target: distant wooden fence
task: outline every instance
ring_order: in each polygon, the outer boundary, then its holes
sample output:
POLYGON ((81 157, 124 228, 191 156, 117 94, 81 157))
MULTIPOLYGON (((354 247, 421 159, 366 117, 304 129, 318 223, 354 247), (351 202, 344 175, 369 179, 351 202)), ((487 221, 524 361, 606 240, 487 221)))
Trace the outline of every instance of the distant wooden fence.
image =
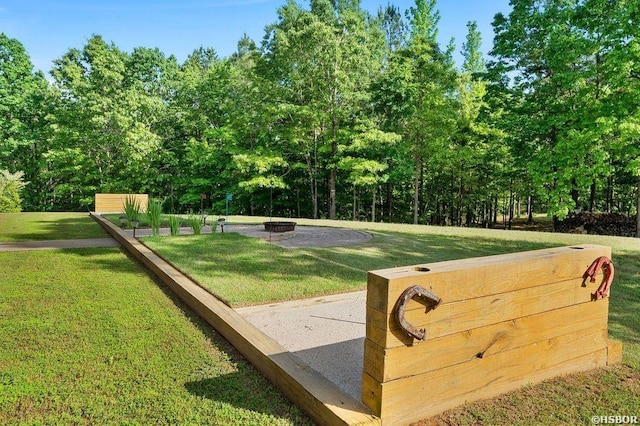
POLYGON ((362 401, 386 424, 406 424, 434 415, 463 403, 490 397, 556 376, 622 362, 622 345, 607 338, 608 298, 592 301, 592 296, 601 280, 602 273, 595 284, 583 278, 587 268, 600 256, 611 257, 610 247, 583 245, 390 269, 369 272, 368 282, 366 332, 362 394, 362 401), (414 332, 418 337, 411 336, 407 330, 414 332))
POLYGON ((103 194, 95 193, 95 207, 94 211, 100 213, 122 213, 125 200, 129 197, 134 197, 140 203, 141 211, 146 211, 148 204, 148 194, 103 194))

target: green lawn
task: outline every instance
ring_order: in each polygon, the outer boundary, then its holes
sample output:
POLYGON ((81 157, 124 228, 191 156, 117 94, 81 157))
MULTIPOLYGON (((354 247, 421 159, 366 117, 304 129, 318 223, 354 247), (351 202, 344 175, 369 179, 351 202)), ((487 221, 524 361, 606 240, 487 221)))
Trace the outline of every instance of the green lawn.
MULTIPOLYGON (((194 315, 161 284, 154 281, 146 271, 117 248, 21 252, 0 252, 0 410, 0 424, 101 424, 286 425, 311 424, 305 414, 291 403, 209 326, 194 315)), ((100 226, 90 219, 86 224, 84 216, 54 215, 65 223, 73 222, 88 229, 91 235, 100 235, 100 226)), ((25 228, 36 222, 46 224, 61 237, 53 218, 27 214, 27 220, 18 221, 25 228)), ((30 230, 17 228, 10 233, 13 239, 20 235, 33 236, 30 230)), ((9 240, 1 227, 2 240, 9 240)))
POLYGON ((307 418, 235 352, 231 346, 208 326, 190 313, 160 285, 154 282, 142 268, 117 249, 82 249, 50 252, 0 253, 0 367, 0 424, 255 424, 308 424, 307 418))
POLYGON ((366 289, 366 271, 400 265, 406 265, 540 248, 548 246, 541 243, 505 242, 488 239, 465 239, 439 235, 424 237, 408 234, 375 231, 371 242, 363 245, 329 248, 305 249, 286 249, 258 239, 246 237, 233 232, 194 236, 148 237, 143 239, 144 243, 180 268, 219 298, 236 307, 366 289))
POLYGON ((247 237, 234 233, 219 233, 193 236, 149 237, 144 239, 145 243, 179 266, 182 271, 197 279, 204 287, 232 306, 264 303, 270 301, 295 299, 359 289, 363 288, 363 272, 337 267, 328 267, 327 263, 297 251, 287 250, 260 240, 247 237))
POLYGON ((28 241, 37 240, 76 239, 89 238, 104 238, 109 236, 92 218, 86 213, 0 213, 0 242, 28 241))

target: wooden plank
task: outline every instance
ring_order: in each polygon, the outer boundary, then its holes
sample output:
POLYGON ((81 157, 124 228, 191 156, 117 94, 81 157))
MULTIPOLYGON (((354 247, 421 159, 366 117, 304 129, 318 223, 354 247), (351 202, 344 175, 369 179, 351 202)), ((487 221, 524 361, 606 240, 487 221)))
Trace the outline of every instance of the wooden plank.
POLYGON ((432 338, 414 345, 384 349, 368 339, 365 340, 364 360, 364 372, 380 382, 385 382, 408 376, 421 374, 472 360, 480 354, 484 357, 565 335, 582 335, 595 334, 595 350, 607 347, 608 341, 604 338, 598 341, 597 337, 606 336, 608 304, 607 300, 596 303, 585 303, 474 329, 468 330, 438 338, 432 338))
MULTIPOLYGON (((424 328, 429 339, 448 335, 497 323, 591 301, 591 294, 595 289, 594 285, 582 287, 583 279, 572 280, 522 289, 511 292, 443 304, 437 308, 426 313, 424 306, 412 300, 407 305, 405 319, 415 328, 424 328)), ((367 306, 366 320, 367 337, 379 346, 387 348, 413 343, 413 338, 408 338, 395 319, 393 314, 386 314, 367 306)), ((608 303, 608 298, 593 303, 608 303)))
MULTIPOLYGON (((533 384, 555 376, 602 367, 607 364, 607 348, 593 350, 591 346, 594 342, 595 335, 581 336, 565 335, 509 351, 500 352, 483 358, 475 358, 467 362, 415 376, 382 383, 363 373, 362 401, 383 419, 383 424, 401 425, 420 420, 467 402, 493 397, 528 384, 533 384)), ((595 341, 595 343, 607 337, 604 332, 595 341)))
POLYGON ((380 424, 380 419, 371 413, 369 409, 342 391, 335 385, 303 363, 299 359, 256 328, 234 310, 223 303, 162 259, 139 241, 122 233, 119 228, 96 214, 91 215, 97 221, 133 255, 154 273, 192 309, 228 340, 250 362, 296 404, 306 411, 320 425, 373 425, 380 424))
POLYGON ((622 343, 609 338, 607 348, 607 365, 612 365, 621 364, 623 360, 622 349, 622 343))
POLYGON ((556 282, 581 277, 592 262, 599 256, 611 257, 611 251, 609 247, 594 245, 581 245, 570 247, 565 247, 467 259, 412 266, 371 271, 368 277, 367 305, 382 312, 388 313, 392 312, 396 300, 408 286, 419 285, 434 292, 446 303, 473 298, 489 296, 551 282, 556 282))
POLYGON ((105 213, 121 213, 124 207, 124 203, 127 197, 134 197, 140 204, 141 210, 142 212, 146 211, 148 204, 148 194, 105 194, 95 193, 95 211, 105 213))

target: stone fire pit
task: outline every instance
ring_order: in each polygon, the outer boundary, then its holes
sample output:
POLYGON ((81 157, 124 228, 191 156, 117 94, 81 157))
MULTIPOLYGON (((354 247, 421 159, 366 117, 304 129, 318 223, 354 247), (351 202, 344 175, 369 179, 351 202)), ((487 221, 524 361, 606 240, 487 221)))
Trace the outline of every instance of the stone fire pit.
POLYGON ((268 221, 264 223, 265 231, 270 232, 277 233, 281 233, 290 231, 294 231, 295 229, 296 222, 276 221, 268 221))

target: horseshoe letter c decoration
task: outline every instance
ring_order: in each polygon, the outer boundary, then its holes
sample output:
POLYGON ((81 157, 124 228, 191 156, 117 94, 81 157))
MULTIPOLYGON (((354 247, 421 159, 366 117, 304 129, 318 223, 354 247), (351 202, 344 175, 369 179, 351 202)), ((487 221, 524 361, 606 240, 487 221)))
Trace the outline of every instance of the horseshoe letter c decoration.
POLYGON ((425 288, 416 285, 407 288, 398 299, 394 307, 394 314, 395 318, 401 327, 411 336, 419 340, 424 340, 426 335, 426 329, 417 329, 407 322, 404 316, 407 302, 412 299, 420 299, 434 310, 442 302, 441 298, 425 288))

